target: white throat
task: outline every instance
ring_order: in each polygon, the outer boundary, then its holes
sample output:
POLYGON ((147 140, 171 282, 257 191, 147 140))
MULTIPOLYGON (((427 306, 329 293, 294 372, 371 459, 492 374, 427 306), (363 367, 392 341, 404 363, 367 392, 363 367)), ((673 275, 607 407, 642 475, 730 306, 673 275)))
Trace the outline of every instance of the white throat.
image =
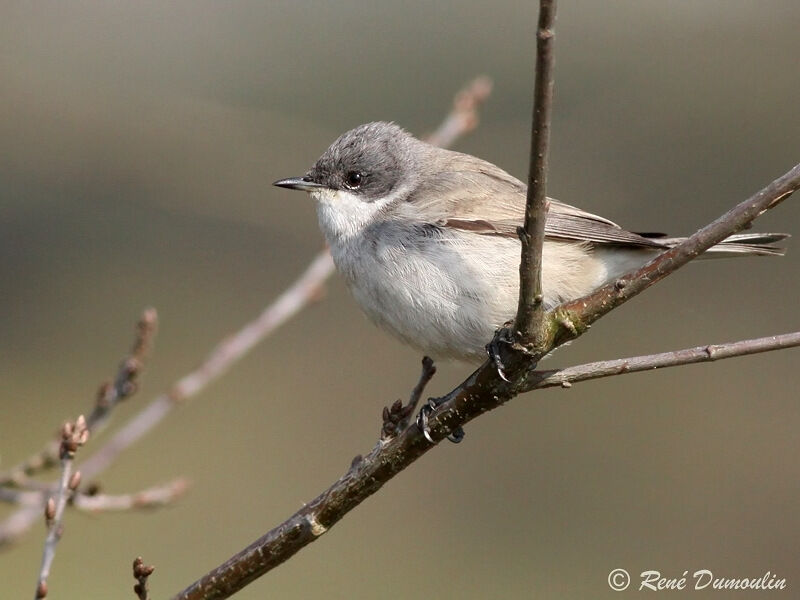
POLYGON ((310 192, 310 196, 316 201, 318 218, 320 227, 328 242, 331 246, 351 240, 362 233, 365 228, 374 222, 375 218, 388 204, 392 203, 403 190, 396 190, 386 197, 370 202, 360 199, 357 195, 345 190, 336 190, 324 189, 310 192))

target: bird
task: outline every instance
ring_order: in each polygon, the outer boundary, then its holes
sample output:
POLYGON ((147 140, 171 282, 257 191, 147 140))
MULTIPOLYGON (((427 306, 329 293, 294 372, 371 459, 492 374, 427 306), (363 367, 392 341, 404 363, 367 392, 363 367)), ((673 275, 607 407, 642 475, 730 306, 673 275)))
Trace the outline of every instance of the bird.
MULTIPOLYGON (((474 156, 437 147, 418 139, 392 122, 372 122, 355 127, 335 140, 303 176, 277 180, 274 186, 307 192, 315 202, 319 224, 336 267, 363 311, 372 321, 407 344, 434 358, 481 362, 494 332, 515 316, 519 292, 520 243, 517 230, 524 222, 527 186, 496 165, 474 156)), ((685 239, 662 234, 630 232, 608 219, 548 197, 541 272, 544 307, 548 309, 580 297, 638 267, 685 239)), ((703 257, 779 256, 786 250, 774 244, 790 236, 782 233, 744 233, 731 236, 706 251, 703 257)))

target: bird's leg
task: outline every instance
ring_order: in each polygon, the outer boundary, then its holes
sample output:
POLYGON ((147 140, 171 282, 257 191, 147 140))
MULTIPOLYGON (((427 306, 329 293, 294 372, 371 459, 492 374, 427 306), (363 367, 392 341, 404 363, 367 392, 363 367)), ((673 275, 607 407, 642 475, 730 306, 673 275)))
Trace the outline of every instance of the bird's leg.
POLYGON ((395 401, 392 405, 384 408, 382 416, 383 420, 381 431, 381 439, 385 440, 395 436, 404 431, 409 425, 411 415, 414 413, 426 386, 436 372, 436 368, 433 361, 430 357, 426 356, 422 360, 422 369, 419 380, 410 395, 407 405, 400 400, 395 401))

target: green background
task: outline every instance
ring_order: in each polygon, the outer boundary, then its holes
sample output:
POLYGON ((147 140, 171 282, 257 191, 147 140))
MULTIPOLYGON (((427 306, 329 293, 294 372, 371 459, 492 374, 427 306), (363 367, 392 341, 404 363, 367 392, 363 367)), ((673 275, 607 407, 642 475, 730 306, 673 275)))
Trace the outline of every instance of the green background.
MULTIPOLYGON (((62 420, 89 410, 97 383, 112 374, 131 341, 134 322, 144 305, 159 309, 161 333, 140 394, 116 411, 115 426, 200 361, 215 342, 255 315, 294 278, 323 244, 312 205, 304 196, 271 187, 273 179, 301 174, 339 133, 369 119, 393 120, 421 135, 435 128, 449 108, 453 93, 475 74, 488 73, 496 83, 478 130, 456 146, 526 177, 535 16, 535 2, 20 2, 6 0, 0 14, 0 471, 39 447, 62 420)), ((790 598, 800 585, 798 350, 631 376, 525 395, 468 426, 464 444, 441 446, 399 476, 312 546, 241 593, 239 598, 610 598, 608 571, 656 569, 671 577, 705 568, 725 577, 758 577, 769 570, 788 580, 790 598)), ((787 1, 564 1, 559 8, 550 194, 636 229, 689 233, 762 187, 800 160, 799 3, 787 1)), ((279 522, 338 478, 356 454, 368 452, 377 438, 382 406, 406 395, 417 379, 419 356, 370 325, 336 277, 323 302, 301 314, 119 460, 100 480, 107 493, 133 491, 184 474, 194 485, 177 505, 155 512, 92 516, 70 512, 50 580, 51 598, 132 598, 130 563, 138 553, 158 567, 150 583, 156 599, 177 591, 279 522)), ((596 325, 589 334, 548 361, 549 367, 797 330, 800 253, 796 236, 785 259, 718 261, 691 265, 596 325)), ((18 545, 0 555, 2 598, 32 597, 45 531, 39 522, 18 545)), ((794 197, 758 221, 756 229, 800 233, 800 210, 794 197)), ((465 365, 443 364, 429 391, 444 394, 470 371, 465 365)))

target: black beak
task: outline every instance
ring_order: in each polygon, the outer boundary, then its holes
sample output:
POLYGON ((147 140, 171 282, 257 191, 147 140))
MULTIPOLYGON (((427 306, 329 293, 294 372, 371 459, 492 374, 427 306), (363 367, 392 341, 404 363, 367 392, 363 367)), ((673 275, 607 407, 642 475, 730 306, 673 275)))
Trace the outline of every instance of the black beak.
POLYGON ((311 191, 315 189, 324 188, 324 185, 314 182, 307 175, 302 177, 295 177, 283 179, 274 182, 273 185, 279 187, 296 190, 307 191, 311 191))

